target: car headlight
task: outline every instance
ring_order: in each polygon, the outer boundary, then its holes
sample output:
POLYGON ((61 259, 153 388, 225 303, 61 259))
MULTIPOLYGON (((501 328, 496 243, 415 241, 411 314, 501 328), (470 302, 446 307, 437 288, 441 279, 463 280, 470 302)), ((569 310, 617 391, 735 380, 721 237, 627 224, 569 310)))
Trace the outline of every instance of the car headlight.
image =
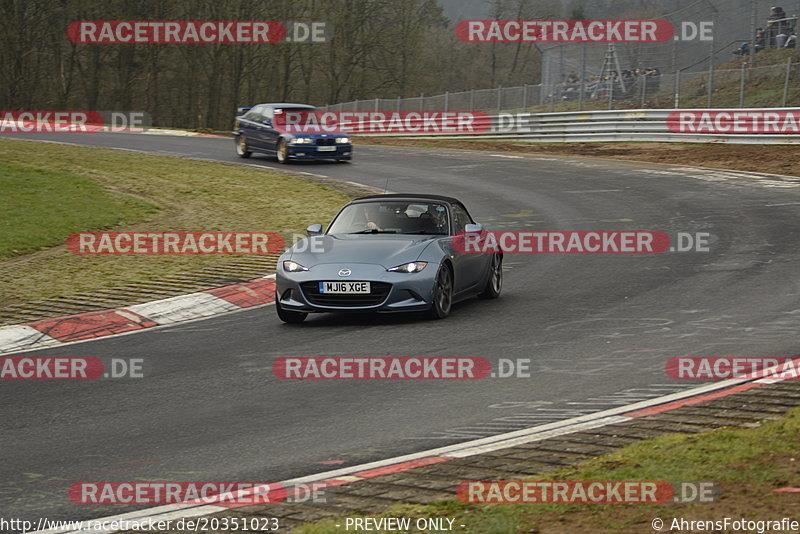
POLYGON ((307 271, 309 269, 295 262, 290 260, 283 261, 283 267, 285 271, 290 272, 296 272, 307 271))
POLYGON ((413 273, 420 272, 427 266, 427 262, 422 262, 418 261, 416 262, 411 262, 397 266, 388 269, 386 270, 392 272, 413 273))
POLYGON ((337 137, 336 139, 336 143, 345 144, 350 143, 350 138, 348 137, 337 137))
POLYGON ((299 137, 291 140, 291 144, 311 144, 313 141, 313 139, 308 137, 299 137))

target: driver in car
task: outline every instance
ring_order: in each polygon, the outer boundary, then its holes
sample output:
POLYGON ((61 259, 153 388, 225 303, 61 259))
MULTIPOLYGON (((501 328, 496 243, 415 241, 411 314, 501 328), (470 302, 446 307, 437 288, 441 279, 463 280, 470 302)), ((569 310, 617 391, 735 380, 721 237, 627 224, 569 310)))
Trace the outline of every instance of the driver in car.
POLYGON ((367 204, 365 207, 365 214, 367 222, 367 228, 373 230, 381 231, 382 227, 378 223, 380 220, 380 210, 378 204, 367 204))

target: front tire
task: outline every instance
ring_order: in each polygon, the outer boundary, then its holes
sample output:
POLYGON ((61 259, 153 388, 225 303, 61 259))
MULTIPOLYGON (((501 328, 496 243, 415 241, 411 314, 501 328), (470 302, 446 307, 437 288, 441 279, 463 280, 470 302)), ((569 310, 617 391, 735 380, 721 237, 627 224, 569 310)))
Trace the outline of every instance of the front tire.
POLYGON ((236 152, 239 157, 244 158, 248 158, 252 155, 252 151, 249 151, 246 140, 244 135, 239 135, 236 141, 236 152))
POLYGON ((286 310, 281 307, 280 302, 277 295, 276 296, 275 305, 277 314, 280 319, 285 323, 292 324, 296 324, 301 323, 305 320, 309 313, 301 312, 286 310))
POLYGON ((439 320, 445 318, 450 314, 453 298, 453 276, 451 271, 447 265, 442 265, 437 275, 433 293, 433 302, 429 314, 430 318, 439 320))
POLYGON ((276 154, 276 158, 278 162, 282 164, 287 164, 289 160, 288 153, 288 145, 284 139, 280 139, 278 143, 276 154))
POLYGON ((495 299, 499 297, 502 290, 503 279, 502 260, 502 256, 499 254, 493 254, 489 276, 485 288, 479 295, 480 298, 491 299, 495 299))

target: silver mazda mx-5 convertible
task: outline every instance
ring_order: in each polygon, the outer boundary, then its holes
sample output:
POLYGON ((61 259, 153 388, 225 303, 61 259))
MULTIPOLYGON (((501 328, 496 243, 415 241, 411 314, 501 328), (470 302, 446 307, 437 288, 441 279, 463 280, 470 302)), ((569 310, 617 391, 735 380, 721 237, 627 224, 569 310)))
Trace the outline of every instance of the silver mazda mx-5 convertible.
POLYGON ((422 194, 385 194, 359 198, 344 206, 323 234, 320 223, 308 227, 309 237, 296 243, 279 258, 276 277, 276 310, 281 320, 288 323, 302 322, 310 312, 380 312, 425 311, 433 318, 440 319, 449 315, 452 303, 472 297, 497 298, 502 290, 502 253, 466 253, 453 243, 467 234, 480 234, 486 231, 475 223, 462 203, 454 198, 422 194))

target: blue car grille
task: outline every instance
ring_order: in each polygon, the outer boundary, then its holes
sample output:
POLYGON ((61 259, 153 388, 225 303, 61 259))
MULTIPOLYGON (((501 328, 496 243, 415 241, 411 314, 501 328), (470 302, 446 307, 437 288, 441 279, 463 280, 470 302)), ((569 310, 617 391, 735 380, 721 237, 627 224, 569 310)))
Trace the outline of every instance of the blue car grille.
POLYGON ((319 282, 316 281, 312 282, 305 282, 301 284, 301 288, 306 298, 310 303, 321 306, 342 307, 362 307, 375 306, 379 305, 385 301, 391 289, 392 284, 383 282, 370 282, 370 294, 327 294, 319 292, 319 282))
POLYGON ((335 139, 331 138, 318 138, 315 143, 319 146, 332 146, 336 144, 335 139))

